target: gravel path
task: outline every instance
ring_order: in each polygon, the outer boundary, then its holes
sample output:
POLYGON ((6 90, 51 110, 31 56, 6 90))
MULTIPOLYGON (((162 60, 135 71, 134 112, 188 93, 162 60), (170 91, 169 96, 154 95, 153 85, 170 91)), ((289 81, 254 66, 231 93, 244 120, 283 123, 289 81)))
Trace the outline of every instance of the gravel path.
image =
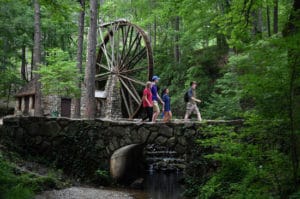
POLYGON ((76 187, 72 187, 67 189, 59 190, 47 191, 35 197, 35 199, 134 199, 134 197, 133 197, 128 193, 123 192, 106 190, 90 188, 76 187))

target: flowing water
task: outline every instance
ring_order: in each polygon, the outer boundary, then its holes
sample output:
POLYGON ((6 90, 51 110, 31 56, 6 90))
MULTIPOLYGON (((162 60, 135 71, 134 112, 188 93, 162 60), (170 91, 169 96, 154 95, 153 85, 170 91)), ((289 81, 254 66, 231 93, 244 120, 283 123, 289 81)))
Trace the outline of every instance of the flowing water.
POLYGON ((168 173, 170 174, 154 172, 146 176, 145 186, 145 190, 148 194, 148 198, 155 199, 178 199, 182 198, 181 192, 182 193, 183 192, 183 188, 181 184, 179 183, 182 177, 182 173, 168 173))
POLYGON ((175 151, 171 151, 163 147, 151 146, 147 146, 145 153, 147 168, 144 178, 144 182, 143 185, 144 189, 140 190, 128 189, 106 188, 101 188, 72 187, 67 189, 59 190, 47 191, 36 197, 36 199, 183 199, 182 193, 184 189, 181 183, 183 176, 182 170, 184 169, 183 160, 178 157, 175 151))

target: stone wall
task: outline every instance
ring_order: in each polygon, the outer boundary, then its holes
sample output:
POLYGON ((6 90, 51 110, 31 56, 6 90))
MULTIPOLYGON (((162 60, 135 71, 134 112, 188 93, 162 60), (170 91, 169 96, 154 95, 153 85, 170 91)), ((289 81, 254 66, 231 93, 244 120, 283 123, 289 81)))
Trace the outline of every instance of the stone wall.
POLYGON ((3 125, 0 131, 0 139, 1 143, 6 145, 18 152, 22 154, 41 157, 63 169, 68 173, 80 178, 88 178, 92 177, 97 169, 108 169, 110 157, 114 151, 124 146, 131 144, 154 144, 166 146, 172 150, 174 150, 187 160, 186 164, 189 164, 191 153, 196 153, 192 150, 195 143, 195 138, 201 137, 202 132, 198 130, 204 125, 217 125, 221 124, 236 125, 240 125, 241 121, 220 121, 216 122, 212 121, 204 124, 198 123, 168 123, 170 124, 158 123, 153 124, 147 123, 136 123, 129 121, 88 120, 79 120, 63 118, 29 117, 9 117, 3 119, 3 125))
POLYGON ((107 92, 107 96, 105 102, 105 104, 103 108, 105 108, 105 117, 111 119, 113 119, 122 118, 121 101, 122 101, 120 93, 120 88, 121 84, 117 76, 118 75, 112 75, 110 76, 109 76, 106 84, 105 91, 107 92))

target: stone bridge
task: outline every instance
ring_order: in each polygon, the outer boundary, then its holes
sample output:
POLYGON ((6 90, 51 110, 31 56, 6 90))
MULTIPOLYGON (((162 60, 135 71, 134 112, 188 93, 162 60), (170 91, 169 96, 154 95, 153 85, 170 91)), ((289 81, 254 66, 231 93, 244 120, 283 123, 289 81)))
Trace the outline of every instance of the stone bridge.
POLYGON ((171 123, 138 123, 131 121, 110 121, 98 119, 94 120, 80 120, 64 118, 30 117, 8 117, 3 119, 3 125, 0 130, 0 139, 1 143, 24 155, 37 156, 41 158, 46 162, 55 165, 59 168, 63 168, 66 172, 79 178, 90 178, 95 175, 95 171, 100 170, 108 170, 110 158, 117 149, 133 144, 138 144, 143 147, 149 144, 161 145, 175 151, 184 158, 187 165, 189 162, 189 157, 195 143, 195 139, 201 137, 201 127, 209 125, 224 125, 239 126, 243 123, 240 121, 208 121, 204 123, 195 123, 191 122, 185 123, 182 121, 171 123))

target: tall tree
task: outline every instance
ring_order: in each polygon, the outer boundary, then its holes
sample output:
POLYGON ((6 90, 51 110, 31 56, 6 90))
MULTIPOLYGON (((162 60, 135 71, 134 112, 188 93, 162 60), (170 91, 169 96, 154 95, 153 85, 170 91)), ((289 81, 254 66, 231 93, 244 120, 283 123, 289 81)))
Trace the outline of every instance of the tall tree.
POLYGON ((22 47, 21 62, 21 78, 26 81, 29 79, 27 79, 27 75, 26 71, 27 73, 26 66, 26 47, 24 44, 22 47))
MULTIPOLYGON (((300 58, 299 47, 296 45, 288 45, 288 57, 290 74, 289 91, 289 108, 288 106, 289 114, 289 118, 291 131, 290 135, 292 164, 293 164, 294 184, 294 188, 296 189, 299 182, 299 178, 298 174, 299 170, 299 159, 298 155, 299 151, 298 146, 299 134, 300 124, 299 126, 300 118, 300 112, 298 107, 300 107, 299 98, 300 100, 300 95, 297 91, 300 87, 300 73, 299 56, 300 58)), ((283 31, 283 36, 288 38, 291 43, 299 43, 300 27, 299 28, 300 18, 300 1, 295 0, 293 4, 293 8, 291 14, 287 23, 283 31)))
POLYGON ((273 20, 273 30, 274 34, 277 34, 278 32, 278 0, 274 0, 274 5, 273 20))
POLYGON ((270 37, 271 36, 271 32, 270 19, 270 9, 268 4, 266 10, 267 8, 266 12, 267 10, 267 28, 268 36, 270 37))
POLYGON ((174 25, 175 34, 174 43, 174 55, 175 63, 178 64, 180 63, 180 54, 179 39, 179 33, 180 29, 179 31, 180 25, 180 18, 179 16, 175 16, 174 25))
MULTIPOLYGON (((79 73, 82 74, 82 60, 83 48, 84 30, 84 26, 85 8, 85 0, 79 0, 79 2, 81 6, 81 10, 79 14, 78 21, 78 40, 77 45, 78 43, 77 54, 77 68, 79 73)), ((76 118, 80 118, 81 114, 81 94, 79 97, 75 99, 75 106, 74 117, 76 118)), ((78 86, 81 91, 81 76, 78 81, 78 86)))
MULTIPOLYGON (((40 7, 39 0, 34 0, 34 43, 33 62, 33 68, 36 72, 38 69, 39 65, 41 62, 41 32, 40 7)), ((41 101, 42 96, 41 89, 41 85, 39 81, 40 77, 40 75, 36 73, 34 78, 35 84, 35 103, 34 108, 35 106, 35 111, 34 115, 37 116, 41 116, 43 115, 42 104, 42 99, 41 101)))
POLYGON ((96 107, 95 100, 95 71, 96 53, 97 31, 97 21, 98 11, 97 0, 90 0, 90 23, 88 37, 88 56, 85 71, 85 75, 84 84, 86 92, 84 100, 85 102, 86 107, 85 112, 85 117, 92 119, 94 119, 96 111, 95 112, 96 107))

